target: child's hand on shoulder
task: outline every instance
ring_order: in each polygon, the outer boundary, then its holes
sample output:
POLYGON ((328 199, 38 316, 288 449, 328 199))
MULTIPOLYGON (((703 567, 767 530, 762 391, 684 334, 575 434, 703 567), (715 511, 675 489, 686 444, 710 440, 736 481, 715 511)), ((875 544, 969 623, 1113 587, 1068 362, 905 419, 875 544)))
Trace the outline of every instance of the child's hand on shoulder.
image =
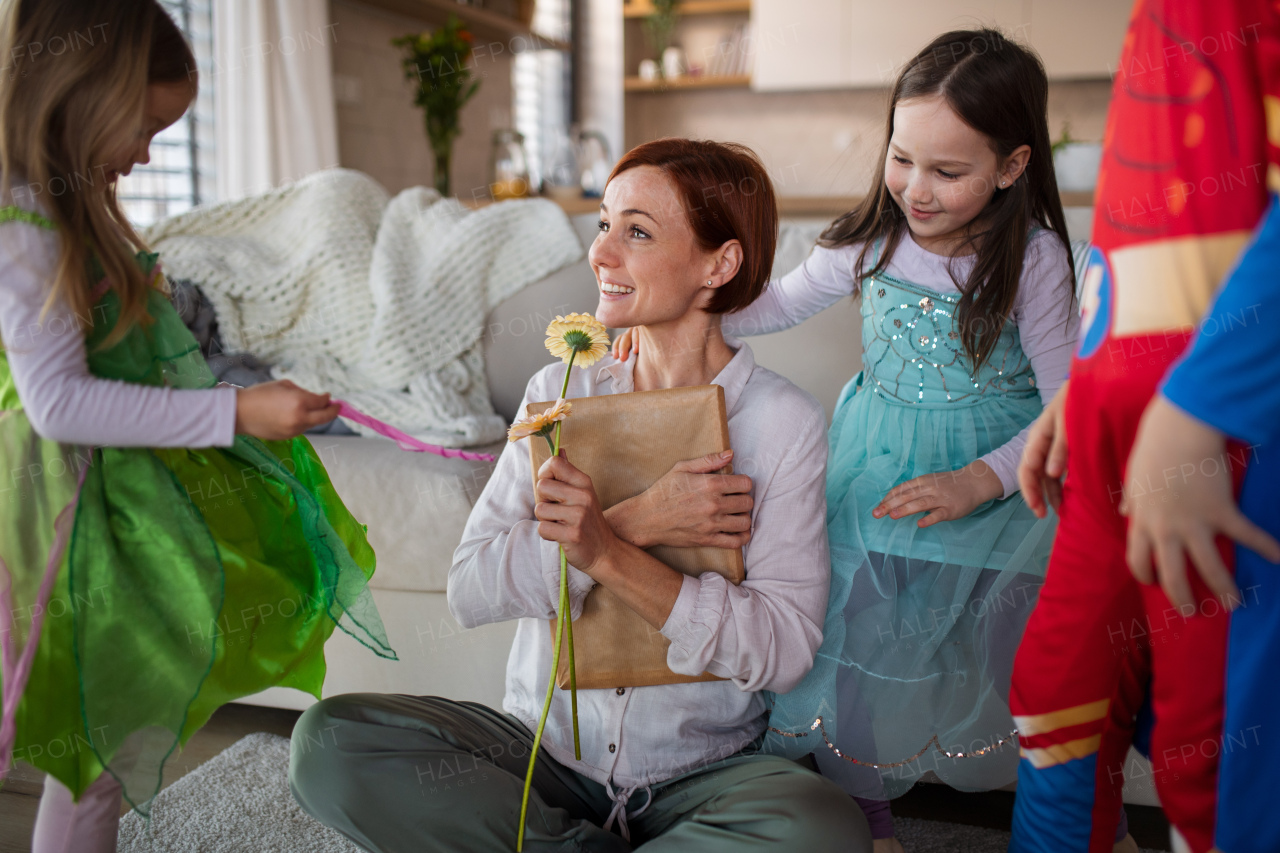
POLYGON ((929 513, 918 522, 918 527, 925 528, 941 521, 954 520, 967 516, 984 503, 1002 496, 1005 490, 998 476, 985 462, 979 460, 959 470, 925 475, 903 483, 888 492, 882 500, 872 511, 873 517, 898 519, 921 512, 929 513))
POLYGON ((616 361, 625 362, 633 353, 639 355, 639 340, 634 328, 627 328, 618 335, 613 344, 612 354, 616 361))
POLYGON ((237 389, 236 433, 251 435, 264 440, 287 440, 300 435, 310 429, 330 422, 337 416, 340 406, 332 402, 328 394, 315 394, 300 388, 287 379, 243 388, 237 389))

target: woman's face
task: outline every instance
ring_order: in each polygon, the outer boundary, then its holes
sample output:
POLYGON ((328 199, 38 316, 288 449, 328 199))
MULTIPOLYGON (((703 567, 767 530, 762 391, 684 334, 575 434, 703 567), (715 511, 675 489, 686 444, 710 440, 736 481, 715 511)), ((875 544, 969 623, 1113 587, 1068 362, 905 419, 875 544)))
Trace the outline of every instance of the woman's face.
POLYGON ((1002 161, 992 147, 987 137, 964 122, 940 96, 899 101, 894 110, 894 130, 890 141, 885 168, 885 185, 905 215, 910 229, 920 245, 936 249, 965 236, 969 224, 980 215, 1002 183, 1007 186, 1023 172, 1030 154, 1029 146, 1022 146, 1002 161))
POLYGON ((130 173, 134 165, 150 163, 149 147, 155 135, 176 122, 186 111, 194 99, 196 91, 195 86, 184 81, 173 83, 154 83, 147 86, 142 123, 133 138, 124 142, 108 160, 106 178, 110 182, 130 173))
POLYGON ((698 244, 675 185, 659 168, 641 165, 618 174, 606 186, 600 214, 600 230, 589 251, 588 258, 598 283, 599 299, 596 317, 609 328, 653 326, 682 318, 692 310, 703 308, 714 289, 735 275, 737 264, 728 275, 719 257, 734 240, 714 252, 704 251, 698 244))

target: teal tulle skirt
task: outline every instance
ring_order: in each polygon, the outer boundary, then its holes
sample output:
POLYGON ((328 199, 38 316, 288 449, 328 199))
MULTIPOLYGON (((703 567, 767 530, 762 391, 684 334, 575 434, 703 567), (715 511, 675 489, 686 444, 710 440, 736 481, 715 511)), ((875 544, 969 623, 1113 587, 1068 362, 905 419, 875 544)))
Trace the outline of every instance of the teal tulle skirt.
POLYGON ((984 395, 967 404, 908 405, 861 386, 860 374, 844 389, 831 430, 827 493, 832 582, 823 640, 812 671, 793 692, 773 698, 769 748, 794 757, 814 752, 820 771, 855 796, 877 799, 898 797, 928 772, 961 790, 989 790, 1015 781, 1018 754, 1008 702, 1013 656, 1042 581, 1056 524, 1054 518, 1036 519, 1019 495, 985 504, 965 518, 919 529, 920 514, 901 519, 872 518, 871 511, 892 487, 924 474, 957 470, 1007 442, 1038 415, 1042 405, 1036 395, 984 395))

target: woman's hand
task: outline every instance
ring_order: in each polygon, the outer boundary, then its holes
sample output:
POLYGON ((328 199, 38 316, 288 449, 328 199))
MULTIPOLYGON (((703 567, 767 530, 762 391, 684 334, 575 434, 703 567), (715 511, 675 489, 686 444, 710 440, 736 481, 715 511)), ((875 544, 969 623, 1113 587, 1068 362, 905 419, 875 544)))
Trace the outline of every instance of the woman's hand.
POLYGON ((752 483, 749 476, 718 473, 732 461, 732 450, 678 463, 646 491, 605 511, 605 516, 617 536, 641 548, 663 545, 678 547, 712 546, 729 549, 743 547, 751 537, 752 483))
POLYGON ((340 405, 331 402, 329 394, 315 394, 300 388, 287 379, 237 389, 236 417, 235 430, 237 434, 248 434, 264 440, 285 440, 293 438, 314 427, 328 423, 338 416, 340 405))
POLYGON ((634 328, 628 328, 618 335, 613 342, 612 354, 617 361, 625 362, 631 354, 639 354, 639 338, 636 334, 634 328))
POLYGON ((580 570, 589 573, 598 560, 619 541, 601 510, 591 479, 571 464, 562 447, 560 456, 550 458, 540 467, 535 488, 536 503, 534 513, 539 522, 538 533, 544 539, 556 542, 562 547, 569 563, 580 570))
POLYGON ((1063 417, 1069 381, 1062 385, 1030 429, 1018 469, 1019 485, 1028 507, 1041 519, 1047 514, 1046 501, 1056 512, 1060 507, 1062 492, 1062 479, 1066 469, 1067 437, 1063 417))
POLYGON ((984 503, 1003 496, 1004 488, 998 476, 985 462, 979 460, 956 471, 925 475, 906 482, 889 491, 872 512, 873 517, 882 518, 887 515, 895 519, 922 512, 930 513, 918 522, 918 527, 925 528, 942 521, 964 518, 984 503))
POLYGON ((1134 576, 1147 585, 1158 579, 1169 599, 1177 607, 1194 612, 1195 602, 1187 576, 1186 558, 1188 554, 1205 583, 1228 610, 1241 603, 1240 592, 1222 560, 1214 540, 1217 535, 1227 536, 1274 563, 1280 563, 1280 543, 1246 518, 1235 503, 1224 435, 1185 413, 1158 395, 1145 411, 1128 462, 1121 512, 1129 517, 1127 561, 1134 576))

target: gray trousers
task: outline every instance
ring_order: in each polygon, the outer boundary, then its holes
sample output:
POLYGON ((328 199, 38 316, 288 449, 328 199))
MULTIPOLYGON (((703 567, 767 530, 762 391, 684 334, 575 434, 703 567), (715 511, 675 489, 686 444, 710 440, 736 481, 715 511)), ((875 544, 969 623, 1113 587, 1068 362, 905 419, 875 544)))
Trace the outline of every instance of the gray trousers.
MULTIPOLYGON (((374 853, 514 851, 532 732, 514 718, 479 704, 431 697, 355 693, 326 699, 304 712, 292 734, 290 786, 302 809, 374 853)), ((636 847, 652 853, 675 851, 869 853, 872 842, 865 818, 855 803, 831 782, 782 757, 743 752, 652 787, 652 802, 628 822, 631 841, 602 828, 614 806, 604 786, 562 765, 540 749, 530 798, 524 847, 530 853, 550 851, 628 851, 636 847)), ((629 812, 639 810, 648 798, 642 789, 627 803, 629 812)))

